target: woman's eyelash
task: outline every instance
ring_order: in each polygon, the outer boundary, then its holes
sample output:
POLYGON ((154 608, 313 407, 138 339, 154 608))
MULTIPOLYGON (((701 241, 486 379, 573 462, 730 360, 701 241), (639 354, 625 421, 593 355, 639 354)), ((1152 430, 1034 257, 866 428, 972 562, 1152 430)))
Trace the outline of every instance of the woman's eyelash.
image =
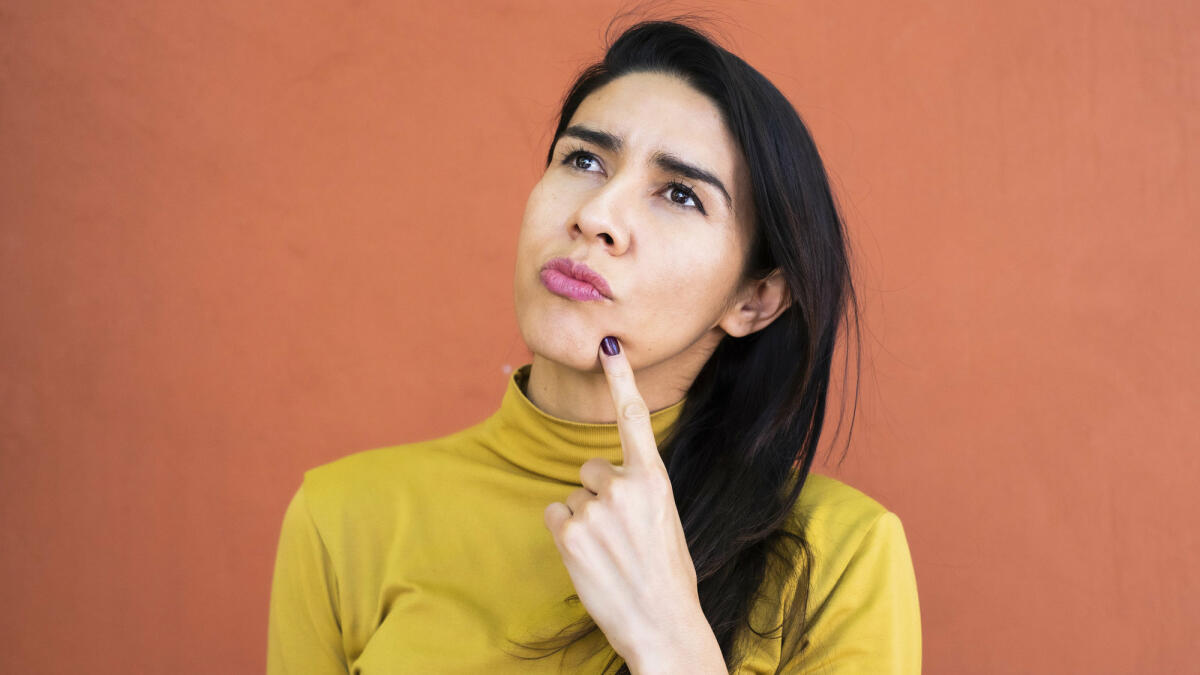
MULTIPOLYGON (((669 191, 678 190, 686 194, 686 196, 694 201, 695 206, 689 206, 675 201, 668 196, 668 200, 674 205, 684 209, 693 208, 706 215, 706 211, 702 203, 696 194, 693 187, 677 181, 669 181, 666 186, 669 191)), ((594 162, 600 161, 594 154, 580 147, 567 148, 561 164, 575 168, 574 163, 579 157, 584 157, 594 162)))
POLYGON ((587 151, 580 147, 570 148, 561 163, 565 165, 573 165, 574 161, 579 157, 585 157, 593 161, 598 161, 595 155, 587 151))
MULTIPOLYGON (((707 214, 702 203, 691 186, 675 181, 670 181, 667 185, 670 191, 678 190, 684 193, 693 200, 697 209, 703 214, 707 214)), ((692 208, 671 200, 673 203, 684 208, 692 208)))

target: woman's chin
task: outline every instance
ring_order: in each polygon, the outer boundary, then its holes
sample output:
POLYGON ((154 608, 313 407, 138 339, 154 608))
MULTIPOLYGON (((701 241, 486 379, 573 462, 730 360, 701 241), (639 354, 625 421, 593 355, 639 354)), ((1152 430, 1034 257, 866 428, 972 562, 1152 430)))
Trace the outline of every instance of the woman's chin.
POLYGON ((583 371, 592 371, 600 369, 598 349, 601 337, 597 337, 594 342, 590 339, 577 338, 559 333, 558 335, 543 335, 531 342, 526 340, 530 351, 542 358, 573 369, 583 371))
POLYGON ((564 327, 553 329, 540 326, 532 330, 524 333, 525 342, 531 352, 544 359, 581 371, 594 371, 602 369, 599 362, 599 345, 604 336, 597 333, 593 330, 574 330, 564 327))
POLYGON ((595 371, 600 369, 599 350, 601 340, 606 336, 614 333, 614 327, 601 325, 586 303, 568 301, 555 296, 538 299, 520 307, 517 313, 518 323, 523 338, 530 351, 544 358, 578 370, 595 371))

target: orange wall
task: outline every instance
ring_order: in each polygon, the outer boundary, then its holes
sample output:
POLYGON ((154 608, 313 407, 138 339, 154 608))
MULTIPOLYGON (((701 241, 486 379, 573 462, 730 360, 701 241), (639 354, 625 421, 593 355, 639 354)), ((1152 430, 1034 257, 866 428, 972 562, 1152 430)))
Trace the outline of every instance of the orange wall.
MULTIPOLYGON (((529 360, 512 315, 511 273, 523 203, 538 174, 558 99, 575 69, 599 54, 601 31, 618 3, 318 2, 265 9, 225 2, 6 2, 0 12, 0 458, 2 672, 54 673, 250 673, 263 671, 269 586, 281 514, 305 469, 355 451, 446 434, 494 411, 510 368, 529 360)), ((1198 393, 1198 108, 1200 5, 1187 1, 1068 3, 1008 1, 924 3, 728 2, 729 43, 794 100, 822 149, 860 253, 866 359, 857 425, 845 463, 820 469, 861 488, 901 515, 909 536, 922 600, 926 673, 1162 673, 1194 670, 1198 596, 1198 393)))

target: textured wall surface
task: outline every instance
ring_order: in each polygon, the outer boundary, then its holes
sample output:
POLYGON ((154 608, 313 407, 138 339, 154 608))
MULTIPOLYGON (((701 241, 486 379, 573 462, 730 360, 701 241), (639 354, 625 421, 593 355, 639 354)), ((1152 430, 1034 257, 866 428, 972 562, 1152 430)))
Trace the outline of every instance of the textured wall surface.
MULTIPOLYGON (((558 100, 574 72, 597 55, 617 2, 219 2, 5 2, 0 5, 0 453, 0 631, 9 636, 0 671, 42 673, 251 673, 263 671, 269 585, 282 511, 305 469, 354 451, 439 436, 480 420, 497 407, 510 369, 530 359, 515 324, 511 283, 518 227, 529 190, 539 176, 558 100)), ((899 513, 908 534, 921 594, 926 673, 1169 673, 1193 670, 1198 598, 1200 439, 1194 413, 1200 400, 1197 187, 1200 4, 1188 2, 1010 2, 729 2, 718 25, 727 45, 772 79, 797 106, 821 148, 858 252, 864 363, 854 434, 843 463, 844 431, 823 468, 899 513)))

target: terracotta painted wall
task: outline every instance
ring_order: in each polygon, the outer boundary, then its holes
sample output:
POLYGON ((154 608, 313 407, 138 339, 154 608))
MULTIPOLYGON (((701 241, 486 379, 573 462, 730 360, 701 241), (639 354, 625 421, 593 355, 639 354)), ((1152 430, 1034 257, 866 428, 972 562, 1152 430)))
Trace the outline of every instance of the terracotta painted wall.
MULTIPOLYGON (((497 406, 509 369, 529 359, 514 322, 510 281, 523 203, 539 172, 557 102, 573 72, 600 52, 602 27, 620 6, 613 2, 240 3, 224 2, 5 2, 0 5, 0 622, 0 671, 39 673, 251 673, 263 671, 269 586, 280 519, 303 470, 355 451, 443 435, 484 418, 497 406)), ((901 516, 909 536, 922 600, 926 673, 1193 673, 1200 618, 1198 502, 1200 363, 1197 359, 1200 5, 1187 1, 1059 3, 1010 0, 963 3, 736 2, 723 4, 727 41, 795 102, 822 149, 860 254, 866 353, 856 429, 845 462, 818 468, 868 492, 901 516)))

